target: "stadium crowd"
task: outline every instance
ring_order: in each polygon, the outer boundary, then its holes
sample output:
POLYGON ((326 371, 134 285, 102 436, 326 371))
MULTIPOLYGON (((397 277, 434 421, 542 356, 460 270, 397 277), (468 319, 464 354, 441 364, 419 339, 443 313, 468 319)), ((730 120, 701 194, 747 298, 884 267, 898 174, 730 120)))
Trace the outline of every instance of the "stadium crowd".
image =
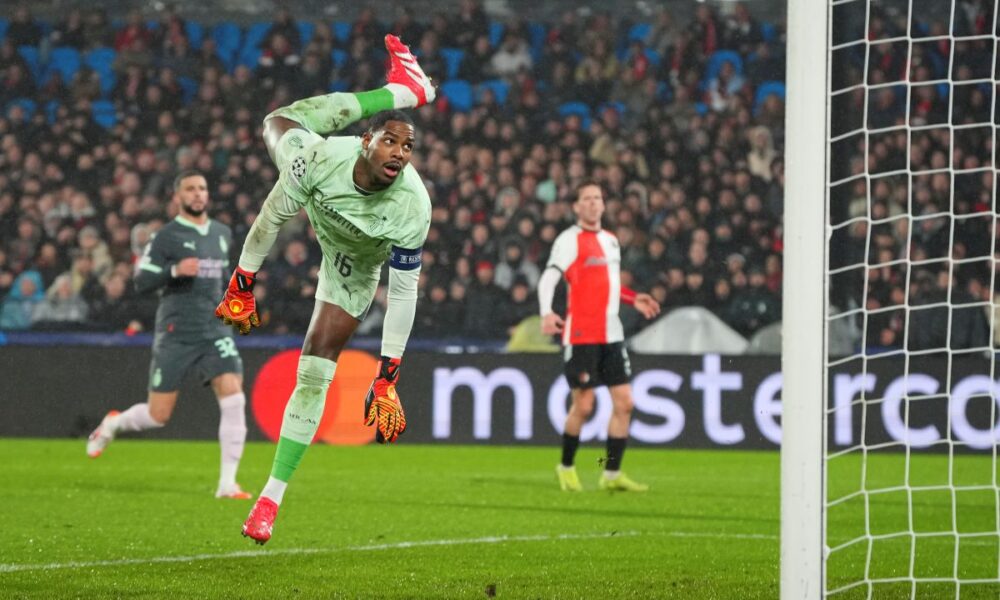
MULTIPOLYGON (((868 318, 851 317, 870 352, 902 347, 912 350, 989 348, 992 322, 1000 313, 995 311, 996 286, 995 201, 993 153, 993 76, 994 2, 980 0, 962 0, 953 26, 954 44, 939 37, 948 34, 949 15, 907 21, 907 14, 874 13, 867 35, 872 53, 866 62, 861 45, 848 52, 833 75, 835 89, 845 89, 865 80, 875 89, 857 88, 834 101, 833 133, 846 138, 835 146, 831 168, 831 217, 836 228, 831 245, 831 268, 843 270, 831 279, 831 300, 841 312, 866 308, 868 318), (891 41, 913 36, 911 55, 906 46, 891 41), (864 141, 863 124, 869 131, 867 154, 864 141)), ((993 331, 992 345, 1000 345, 1000 331, 993 331)))
MULTIPOLYGON (((223 48, 220 35, 193 36, 191 25, 168 7, 155 22, 134 11, 118 23, 99 9, 72 12, 52 27, 40 25, 24 5, 15 10, 0 47, 0 299, 0 329, 58 329, 141 330, 150 326, 157 298, 133 293, 132 265, 158 227, 175 215, 169 201, 174 173, 195 167, 206 174, 210 185, 213 217, 233 227, 235 240, 243 239, 276 175, 258 134, 263 115, 281 105, 314 94, 378 87, 384 70, 381 37, 393 31, 413 46, 428 74, 442 83, 440 101, 415 113, 420 138, 413 162, 431 191, 435 209, 424 255, 415 336, 502 339, 522 319, 538 312, 534 289, 554 236, 573 221, 570 203, 575 184, 592 176, 606 187, 606 227, 620 238, 624 284, 652 293, 664 307, 704 305, 744 336, 780 319, 783 185, 784 45, 780 24, 760 23, 743 3, 724 16, 701 3, 690 22, 679 22, 664 8, 641 23, 629 23, 600 12, 585 16, 571 10, 552 23, 492 23, 476 0, 460 0, 456 8, 419 22, 403 8, 390 23, 364 8, 352 24, 300 23, 282 10, 256 43, 245 28, 240 46, 223 48), (86 57, 104 52, 111 65, 92 67, 89 59, 68 77, 62 68, 38 68, 68 46, 86 57)), ((303 214, 287 227, 256 288, 266 332, 304 332, 311 311, 320 255, 303 214)), ((360 332, 376 334, 385 298, 382 292, 360 332)), ((623 317, 630 332, 645 324, 627 308, 623 317)), ((928 136, 927 161, 937 163, 933 136, 928 136)), ((900 67, 888 60, 871 64, 888 72, 900 67)))

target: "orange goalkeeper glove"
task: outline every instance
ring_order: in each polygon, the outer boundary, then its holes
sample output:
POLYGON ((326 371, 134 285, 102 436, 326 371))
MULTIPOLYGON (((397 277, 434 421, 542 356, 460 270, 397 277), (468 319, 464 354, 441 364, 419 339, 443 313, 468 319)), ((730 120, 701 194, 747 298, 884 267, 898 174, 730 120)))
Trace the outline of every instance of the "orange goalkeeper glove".
POLYGON ((376 377, 368 393, 365 404, 365 418, 367 426, 376 425, 376 441, 381 444, 393 443, 406 429, 405 415, 395 388, 399 376, 400 358, 390 358, 382 356, 380 360, 376 377))
POLYGON ((252 292, 255 282, 255 274, 244 270, 237 266, 236 270, 232 276, 223 299, 215 310, 215 316, 222 320, 226 325, 232 325, 237 328, 240 334, 245 335, 249 334, 252 327, 257 327, 261 324, 255 305, 255 299, 252 292))

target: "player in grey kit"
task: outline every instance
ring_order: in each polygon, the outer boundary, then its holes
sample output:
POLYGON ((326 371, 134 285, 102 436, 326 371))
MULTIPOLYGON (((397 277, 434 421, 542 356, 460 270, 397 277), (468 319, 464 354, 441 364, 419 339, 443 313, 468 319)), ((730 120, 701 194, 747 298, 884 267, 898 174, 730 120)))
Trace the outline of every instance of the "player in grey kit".
POLYGON ((135 285, 139 292, 160 291, 161 297, 157 313, 147 402, 136 404, 122 412, 110 411, 88 439, 87 452, 92 459, 98 457, 118 433, 160 428, 171 418, 183 377, 193 368, 205 384, 211 386, 218 400, 221 414, 219 433, 221 465, 216 498, 251 499, 236 482, 236 474, 246 438, 245 399, 242 389, 242 363, 229 328, 214 318, 213 311, 228 278, 232 231, 225 225, 208 218, 206 211, 209 199, 206 177, 195 171, 184 171, 175 178, 173 201, 177 203, 179 212, 175 220, 162 227, 147 247, 137 267, 135 285))

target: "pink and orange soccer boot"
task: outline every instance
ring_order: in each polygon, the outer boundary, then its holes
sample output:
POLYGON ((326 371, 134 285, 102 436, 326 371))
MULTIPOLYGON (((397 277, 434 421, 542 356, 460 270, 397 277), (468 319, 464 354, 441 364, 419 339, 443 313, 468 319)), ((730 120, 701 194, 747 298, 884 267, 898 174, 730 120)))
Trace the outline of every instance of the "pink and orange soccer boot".
POLYGON ((262 496, 259 497, 242 527, 242 536, 254 539, 257 544, 262 545, 266 543, 270 538, 272 534, 273 526, 278 510, 278 506, 275 502, 268 498, 262 496))
MULTIPOLYGON (((385 46, 390 58, 389 70, 386 76, 389 87, 402 86, 413 94, 415 100, 412 109, 433 102, 436 96, 436 91, 430 80, 419 65, 417 60, 406 45, 396 36, 388 33, 385 37, 385 46)), ((401 91, 398 87, 392 91, 398 102, 401 91)))
POLYGON ((112 410, 106 414, 99 425, 89 436, 86 449, 87 455, 91 458, 95 458, 99 457, 107 446, 114 439, 115 433, 111 427, 108 420, 120 414, 118 410, 112 410))

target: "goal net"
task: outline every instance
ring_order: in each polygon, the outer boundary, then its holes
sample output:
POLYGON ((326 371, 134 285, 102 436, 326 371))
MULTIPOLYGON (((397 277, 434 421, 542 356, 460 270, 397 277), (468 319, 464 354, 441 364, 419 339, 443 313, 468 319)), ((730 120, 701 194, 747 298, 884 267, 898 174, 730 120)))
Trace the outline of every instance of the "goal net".
POLYGON ((997 187, 997 0, 827 0, 824 20, 817 3, 789 2, 788 142, 787 146, 784 398, 782 477, 782 597, 787 598, 975 598, 1000 596, 1000 507, 997 454, 999 383, 994 350, 995 326, 997 187))

